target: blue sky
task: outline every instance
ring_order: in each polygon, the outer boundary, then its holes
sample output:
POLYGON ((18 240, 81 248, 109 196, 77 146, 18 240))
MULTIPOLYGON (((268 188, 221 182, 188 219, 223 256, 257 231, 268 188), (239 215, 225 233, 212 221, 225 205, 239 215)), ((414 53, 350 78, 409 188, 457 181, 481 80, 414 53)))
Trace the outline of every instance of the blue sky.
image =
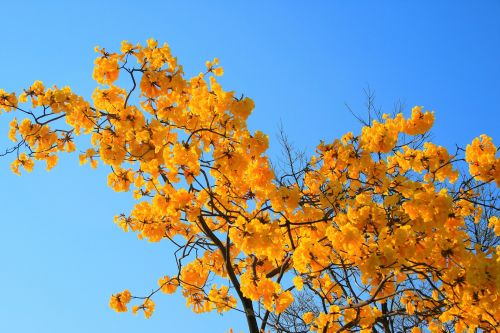
MULTIPOLYGON (((271 138, 271 156, 279 155, 276 134, 280 121, 294 145, 311 152, 320 139, 330 141, 348 131, 359 131, 359 125, 346 109, 345 104, 363 113, 365 100, 363 90, 369 87, 375 92, 377 106, 390 113, 397 102, 405 103, 407 113, 414 104, 436 111, 436 125, 433 131, 433 141, 448 147, 463 146, 482 133, 490 135, 500 145, 500 3, 496 1, 318 1, 307 4, 303 1, 149 1, 143 3, 123 0, 100 3, 96 1, 30 1, 3 3, 0 87, 8 91, 19 91, 37 79, 47 84, 68 85, 87 98, 96 86, 91 77, 96 45, 117 50, 121 41, 142 42, 152 37, 169 44, 189 76, 204 69, 204 62, 218 56, 225 71, 222 86, 255 99, 256 107, 249 121, 250 128, 264 130, 271 138)), ((146 294, 161 276, 173 272, 173 262, 168 244, 152 244, 137 240, 135 235, 124 233, 113 224, 113 215, 130 210, 132 201, 129 195, 115 193, 106 186, 106 170, 93 171, 78 165, 78 156, 64 157, 59 166, 48 174, 41 165, 32 173, 17 177, 9 171, 10 157, 0 159, 1 190, 0 228, 3 236, 0 244, 0 332, 136 332, 140 331, 227 332, 229 328, 245 329, 244 318, 239 315, 195 315, 186 308, 181 295, 156 297, 157 309, 151 320, 113 312, 108 306, 109 295, 127 288, 138 294, 146 294)), ((7 117, 0 117, 1 147, 6 147, 7 117)))

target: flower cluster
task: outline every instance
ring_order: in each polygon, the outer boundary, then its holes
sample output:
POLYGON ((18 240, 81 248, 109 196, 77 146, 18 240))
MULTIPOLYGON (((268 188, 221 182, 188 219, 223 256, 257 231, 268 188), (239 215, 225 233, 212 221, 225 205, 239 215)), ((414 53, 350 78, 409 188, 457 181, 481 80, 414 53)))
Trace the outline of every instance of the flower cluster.
POLYGON ((118 215, 114 222, 126 232, 136 232, 139 238, 152 242, 169 241, 176 247, 177 273, 159 278, 157 289, 143 297, 133 297, 128 290, 111 296, 110 307, 119 312, 125 312, 130 301, 143 300, 132 307, 133 314, 141 310, 148 319, 155 309, 154 296, 159 291, 167 294, 182 293, 189 307, 196 313, 215 311, 221 313, 241 306, 249 319, 288 316, 294 304, 300 304, 297 291, 310 293, 313 304, 323 305, 315 309, 305 309, 293 318, 312 331, 329 332, 348 330, 371 332, 375 325, 384 326, 399 320, 409 323, 412 332, 428 331, 437 332, 452 325, 457 332, 473 329, 492 330, 500 323, 499 295, 500 251, 491 243, 479 244, 468 230, 475 221, 489 238, 500 235, 498 210, 485 214, 486 205, 477 200, 480 188, 500 183, 500 159, 491 138, 483 134, 466 147, 465 159, 469 166, 470 176, 458 172, 460 155, 426 140, 434 121, 434 113, 415 106, 410 117, 385 115, 365 126, 359 135, 348 133, 340 139, 318 145, 315 155, 300 168, 295 168, 295 160, 290 156, 291 170, 278 176, 266 153, 270 141, 263 132, 248 130, 246 121, 255 106, 252 100, 223 89, 217 78, 224 73, 217 58, 206 63, 206 71, 188 79, 167 44, 160 46, 154 39, 143 45, 123 42, 120 52, 113 53, 99 47, 93 75, 98 84, 89 102, 68 88, 47 87, 37 80, 18 96, 0 89, 0 111, 25 111, 31 118, 10 121, 9 138, 17 144, 12 170, 19 175, 22 169, 32 171, 36 161, 45 161, 48 170, 56 165, 59 153, 76 151, 74 135, 88 134, 91 142, 80 151, 80 163, 96 168, 98 164, 110 167, 108 185, 115 191, 131 192, 137 201, 129 214, 118 215), (131 79, 134 88, 127 90, 117 85, 124 77, 131 79), (260 304, 265 314, 260 316, 252 304, 260 304), (466 180, 457 184, 460 175, 466 180))

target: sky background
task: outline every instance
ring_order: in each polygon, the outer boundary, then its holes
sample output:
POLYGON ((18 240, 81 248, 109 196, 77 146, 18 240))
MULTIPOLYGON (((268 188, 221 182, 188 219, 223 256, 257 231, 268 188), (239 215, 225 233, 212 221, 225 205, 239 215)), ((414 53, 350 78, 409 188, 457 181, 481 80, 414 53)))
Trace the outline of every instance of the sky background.
MULTIPOLYGON (((221 81, 224 88, 254 98, 256 107, 249 120, 250 129, 265 131, 271 139, 270 156, 280 157, 276 136, 280 122, 296 147, 311 153, 320 140, 332 141, 348 131, 359 132, 360 126, 347 110, 345 104, 362 114, 366 100, 363 91, 369 87, 376 94, 376 105, 386 112, 392 112, 396 103, 404 103, 407 115, 415 104, 437 112, 432 140, 449 148, 464 146, 479 134, 486 133, 500 143, 500 1, 313 1, 122 1, 16 1, 2 2, 0 71, 0 88, 19 92, 38 79, 48 85, 69 86, 88 99, 96 85, 91 76, 96 44, 117 51, 122 40, 144 43, 150 37, 168 43, 189 76, 204 70, 204 62, 218 56, 226 72, 221 81)), ((117 194, 106 186, 107 169, 94 170, 79 166, 76 154, 62 158, 60 165, 47 174, 42 164, 32 173, 17 177, 10 172, 11 156, 0 158, 0 236, 0 332, 170 332, 227 332, 231 326, 237 331, 245 329, 245 320, 240 314, 196 315, 186 308, 182 296, 158 295, 156 311, 148 321, 141 315, 117 314, 108 307, 109 296, 126 288, 137 294, 145 294, 155 287, 159 277, 175 272, 168 244, 140 242, 134 234, 126 234, 113 223, 113 215, 129 212, 133 202, 128 194, 117 194)), ((9 144, 6 138, 8 117, 3 116, 0 123, 0 148, 9 144)))

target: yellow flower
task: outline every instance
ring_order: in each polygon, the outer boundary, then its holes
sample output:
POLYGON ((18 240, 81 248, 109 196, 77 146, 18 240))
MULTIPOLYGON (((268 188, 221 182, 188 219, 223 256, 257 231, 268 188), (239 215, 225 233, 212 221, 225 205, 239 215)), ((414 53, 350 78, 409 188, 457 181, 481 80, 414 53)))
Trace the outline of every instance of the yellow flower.
POLYGON ((122 292, 111 296, 109 306, 113 309, 118 312, 125 312, 127 311, 127 307, 126 305, 130 302, 131 298, 131 294, 127 289, 122 292))
POLYGON ((496 158, 497 149, 489 136, 483 134, 479 138, 475 138, 470 145, 467 145, 466 150, 466 160, 469 164, 469 172, 476 179, 487 182, 493 180, 500 186, 500 158, 496 158))
POLYGON ((491 217, 490 217, 488 221, 489 221, 488 226, 489 227, 493 229, 496 236, 500 236, 500 220, 497 216, 493 216, 491 217))
POLYGON ((150 318, 155 308, 155 303, 149 298, 148 297, 144 303, 143 302, 142 308, 144 312, 144 314, 146 318, 150 318))
POLYGON ((214 75, 218 76, 222 76, 224 72, 223 68, 222 67, 218 67, 213 70, 214 75))
POLYGON ((315 316, 313 312, 305 312, 302 317, 304 321, 306 324, 310 324, 314 319, 315 316))
POLYGON ((175 292, 179 284, 178 280, 175 278, 171 278, 167 276, 162 277, 164 278, 159 279, 158 283, 161 289, 161 291, 167 294, 171 294, 175 292))
POLYGON ((296 276, 293 278, 293 282, 298 291, 302 290, 303 286, 303 281, 302 277, 298 276, 296 276))
POLYGON ((9 124, 9 130, 8 137, 11 141, 16 142, 17 142, 17 140, 16 136, 18 129, 18 125, 17 120, 15 117, 9 124))
POLYGON ((406 134, 410 135, 414 135, 423 134, 429 130, 433 126, 434 120, 434 114, 428 111, 423 114, 421 106, 415 106, 412 110, 411 118, 406 121, 404 125, 403 130, 406 134))

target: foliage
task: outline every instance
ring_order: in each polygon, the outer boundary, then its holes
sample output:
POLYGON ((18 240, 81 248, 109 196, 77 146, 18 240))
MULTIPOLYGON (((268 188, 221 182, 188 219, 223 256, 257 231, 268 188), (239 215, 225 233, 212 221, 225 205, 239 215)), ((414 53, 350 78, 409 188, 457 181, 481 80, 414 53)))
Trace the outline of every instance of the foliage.
POLYGON ((193 312, 240 310, 245 314, 250 332, 273 330, 280 332, 301 331, 334 332, 346 330, 367 332, 432 331, 494 330, 499 324, 500 253, 498 249, 500 230, 497 188, 500 184, 500 157, 490 137, 482 135, 464 149, 458 149, 453 153, 429 141, 427 134, 434 122, 434 114, 416 105, 407 119, 401 114, 383 115, 366 123, 359 135, 349 133, 331 143, 321 142, 310 160, 298 160, 285 139, 287 166, 281 173, 273 169, 267 155, 268 137, 260 131, 250 133, 245 122, 255 106, 251 99, 223 90, 215 77, 224 74, 216 59, 206 63, 206 71, 188 79, 167 45, 159 46, 155 40, 148 40, 146 47, 123 42, 119 53, 114 53, 98 48, 93 77, 98 83, 90 102, 68 88, 48 87, 38 80, 18 95, 0 90, 0 111, 15 111, 28 118, 10 122, 9 138, 16 144, 6 152, 17 155, 11 166, 15 173, 32 170, 36 161, 45 161, 48 171, 56 165, 59 153, 76 151, 75 136, 84 134, 90 137, 89 148, 80 153, 80 162, 95 168, 101 163, 110 167, 108 185, 115 190, 131 192, 137 201, 130 214, 117 216, 115 222, 120 228, 150 242, 169 241, 177 248, 173 254, 178 268, 159 279, 157 289, 145 296, 134 296, 127 290, 111 296, 110 307, 124 313, 133 302, 132 313, 143 312, 148 319, 156 308, 153 299, 159 291, 170 294, 180 290, 193 312), (132 87, 127 90, 117 85, 129 78, 132 87), (469 172, 459 172, 460 165, 468 165, 469 172))

